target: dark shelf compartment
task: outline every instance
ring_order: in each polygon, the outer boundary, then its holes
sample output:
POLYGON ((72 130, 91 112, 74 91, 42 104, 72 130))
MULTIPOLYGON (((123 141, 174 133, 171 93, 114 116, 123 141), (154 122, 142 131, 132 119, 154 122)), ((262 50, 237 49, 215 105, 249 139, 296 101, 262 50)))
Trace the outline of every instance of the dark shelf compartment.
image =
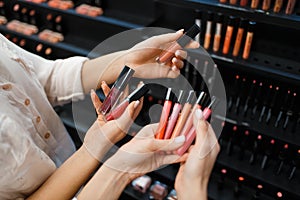
MULTIPOLYGON (((151 23, 151 20, 145 18, 143 21, 141 19, 137 20, 141 23, 133 23, 123 20, 118 19, 113 17, 107 16, 105 15, 107 14, 101 15, 103 16, 92 17, 76 13, 75 9, 70 9, 64 10, 58 9, 51 7, 48 6, 47 3, 42 3, 38 4, 24 0, 18 0, 18 2, 32 6, 38 7, 44 9, 57 12, 68 15, 70 15, 79 19, 80 18, 88 19, 95 23, 106 23, 117 26, 122 27, 128 29, 139 28, 145 26, 146 26, 151 23)), ((115 14, 113 11, 109 10, 108 9, 108 14, 110 15, 115 14)))
MULTIPOLYGON (((251 52, 248 60, 244 60, 239 58, 226 57, 218 54, 210 53, 210 55, 218 66, 223 68, 227 67, 234 70, 241 70, 252 73, 254 72, 259 74, 264 75, 270 78, 278 79, 300 86, 300 63, 290 60, 281 58, 256 52, 251 52)), ((193 50, 189 50, 190 54, 193 58, 196 58, 199 51, 197 49, 193 50)))
POLYGON ((72 55, 76 55, 87 56, 89 53, 89 51, 80 47, 73 45, 69 43, 62 42, 56 43, 52 43, 39 39, 37 35, 26 35, 7 29, 5 25, 1 25, 0 27, 0 31, 6 33, 16 35, 22 38, 33 41, 33 42, 38 43, 46 44, 46 45, 63 51, 67 52, 67 55, 74 54, 72 55))
POLYGON ((299 27, 300 20, 300 16, 295 14, 290 15, 286 15, 281 13, 276 13, 260 10, 262 9, 252 9, 249 7, 241 7, 228 4, 230 3, 223 4, 216 0, 212 0, 208 1, 204 0, 183 0, 185 1, 179 0, 156 0, 157 2, 176 6, 181 7, 192 9, 209 10, 213 10, 217 12, 221 12, 225 14, 232 15, 234 10, 235 15, 248 18, 258 22, 271 24, 273 25, 296 29, 300 30, 300 25, 299 27))
MULTIPOLYGON (((260 181, 259 182, 267 184, 272 186, 273 187, 277 188, 283 192, 285 192, 289 193, 289 198, 286 198, 286 194, 284 199, 297 200, 300 196, 300 194, 298 189, 299 183, 299 179, 298 181, 295 177, 292 181, 289 181, 286 176, 286 178, 284 178, 280 175, 275 175, 274 176, 272 166, 273 168, 274 166, 273 160, 269 160, 272 167, 270 167, 264 170, 260 170, 260 165, 257 164, 257 162, 252 165, 251 165, 247 162, 243 161, 239 161, 237 157, 233 155, 229 156, 226 155, 224 150, 220 152, 216 163, 231 169, 242 173, 248 176, 256 179, 260 181)), ((272 190, 267 192, 272 193, 272 190)), ((261 159, 260 155, 258 158, 261 159)), ((274 192, 274 197, 276 193, 274 192)))

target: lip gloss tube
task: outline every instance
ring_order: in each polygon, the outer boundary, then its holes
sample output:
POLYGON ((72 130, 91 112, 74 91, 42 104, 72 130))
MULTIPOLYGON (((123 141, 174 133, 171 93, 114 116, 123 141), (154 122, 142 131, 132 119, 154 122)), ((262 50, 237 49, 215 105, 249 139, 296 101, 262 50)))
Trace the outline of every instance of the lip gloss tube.
MULTIPOLYGON (((198 26, 201 30, 201 23, 202 15, 202 11, 198 10, 194 11, 196 12, 195 24, 198 25, 198 26)), ((200 42, 201 38, 200 33, 195 36, 195 41, 199 42, 200 45, 200 42)))
POLYGON ((243 36, 247 21, 245 20, 247 19, 241 18, 237 34, 234 46, 233 52, 233 56, 237 57, 239 53, 241 44, 242 42, 243 36))
POLYGON ((177 101, 173 107, 173 109, 171 115, 170 115, 166 130, 164 135, 164 139, 169 139, 171 135, 177 121, 179 114, 181 110, 182 106, 181 102, 184 96, 184 91, 182 90, 180 90, 179 93, 177 100, 177 101))
POLYGON ((248 2, 248 0, 241 0, 240 2, 240 6, 244 6, 243 7, 247 6, 248 2))
POLYGON ((107 122, 108 121, 113 120, 118 118, 122 115, 124 111, 131 102, 139 99, 143 96, 148 92, 148 88, 144 83, 137 88, 127 97, 118 105, 114 108, 112 110, 106 117, 107 122))
POLYGON ((232 5, 233 5, 237 4, 237 0, 231 0, 228 2, 232 5))
POLYGON ((254 28, 256 24, 256 22, 252 21, 250 21, 248 26, 247 37, 246 35, 246 40, 243 52, 242 58, 244 59, 248 59, 249 57, 251 47, 253 38, 253 34, 254 28))
POLYGON ((184 135, 186 136, 191 128, 192 128, 193 124, 193 117, 194 113, 196 110, 197 109, 202 109, 202 107, 205 103, 207 95, 206 93, 202 91, 200 94, 193 107, 191 113, 186 121, 186 122, 180 134, 180 135, 184 135))
POLYGON ((159 63, 165 63, 171 60, 174 55, 175 51, 184 48, 199 32, 200 34, 200 27, 197 25, 195 24, 185 33, 176 41, 168 48, 162 52, 162 54, 155 60, 159 63))
POLYGON ((273 10, 274 13, 276 13, 280 12, 281 9, 283 4, 283 0, 276 0, 275 3, 273 10))
POLYGON ((289 0, 286 7, 285 14, 289 15, 292 14, 293 11, 297 0, 289 0))
POLYGON ((110 110, 116 102, 116 101, 125 88, 129 82, 135 71, 127 66, 125 66, 121 72, 119 76, 114 84, 111 88, 100 109, 100 112, 104 115, 106 115, 110 110))
POLYGON ((216 19, 216 28, 214 37, 213 50, 214 52, 218 52, 220 47, 221 37, 222 26, 223 20, 223 15, 222 13, 218 13, 216 19))
POLYGON ((234 28, 234 23, 235 17, 233 16, 229 16, 228 23, 226 31, 226 35, 225 36, 223 48, 222 53, 224 54, 228 54, 229 52, 231 40, 234 28))
POLYGON ((212 25, 213 13, 209 11, 207 14, 206 30, 204 41, 204 47, 205 49, 209 49, 211 37, 211 31, 212 25))
POLYGON ((264 10, 265 11, 269 9, 271 4, 271 0, 263 0, 262 6, 262 10, 264 10))
POLYGON ((257 9, 259 4, 259 0, 252 0, 251 5, 252 10, 253 9, 257 9))
MULTIPOLYGON (((186 136, 186 140, 183 146, 179 148, 176 152, 179 156, 182 156, 190 146, 194 140, 196 136, 196 131, 194 126, 192 126, 192 127, 186 136)), ((206 121, 209 118, 212 112, 212 107, 214 107, 216 105, 217 101, 216 97, 212 97, 210 104, 203 110, 203 117, 206 121)))
POLYGON ((157 139, 162 139, 164 138, 165 130, 167 126, 169 114, 172 106, 171 96, 172 90, 171 88, 168 88, 166 95, 164 104, 160 118, 159 124, 156 132, 155 137, 157 139))
POLYGON ((192 104, 194 100, 195 94, 193 90, 190 91, 185 104, 184 105, 180 114, 179 115, 177 122, 172 134, 171 138, 174 138, 180 135, 181 131, 184 126, 187 119, 190 114, 192 108, 192 104))

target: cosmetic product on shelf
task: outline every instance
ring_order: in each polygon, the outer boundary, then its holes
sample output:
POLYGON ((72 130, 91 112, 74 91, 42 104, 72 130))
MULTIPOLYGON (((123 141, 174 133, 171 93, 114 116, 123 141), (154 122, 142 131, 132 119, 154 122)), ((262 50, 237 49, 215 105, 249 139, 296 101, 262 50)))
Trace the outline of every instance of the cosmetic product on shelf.
POLYGON ((252 21, 250 21, 247 28, 247 32, 246 39, 243 52, 242 57, 244 59, 248 59, 249 57, 252 44, 253 41, 254 29, 256 25, 256 22, 252 21))

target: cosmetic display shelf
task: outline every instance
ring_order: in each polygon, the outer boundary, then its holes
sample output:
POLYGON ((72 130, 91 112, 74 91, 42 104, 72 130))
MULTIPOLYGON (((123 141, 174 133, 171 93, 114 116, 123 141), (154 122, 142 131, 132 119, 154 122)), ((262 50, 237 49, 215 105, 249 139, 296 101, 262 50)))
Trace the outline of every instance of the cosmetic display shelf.
MULTIPOLYGON (((224 56, 211 53, 211 56, 219 67, 227 67, 238 70, 243 70, 243 71, 252 73, 255 72, 268 77, 268 78, 272 78, 280 80, 294 84, 300 86, 300 63, 298 62, 273 56, 260 53, 256 52, 251 52, 250 56, 248 60, 244 60, 240 58, 224 57, 224 56)), ((189 50, 190 53, 192 53, 192 57, 196 57, 199 50, 189 50)))
POLYGON ((299 27, 300 19, 300 15, 293 14, 291 15, 287 15, 280 13, 276 13, 260 10, 262 9, 252 9, 248 7, 241 7, 228 4, 223 4, 216 0, 206 1, 208 0, 183 0, 185 1, 179 0, 155 0, 160 3, 167 4, 179 7, 183 7, 191 9, 210 10, 213 6, 215 10, 229 15, 233 14, 233 12, 241 17, 246 17, 258 22, 270 24, 278 26, 290 28, 300 30, 300 25, 299 27))
MULTIPOLYGON (((240 126, 246 127, 249 131, 253 131, 265 135, 283 142, 295 145, 299 145, 300 143, 300 136, 296 133, 299 132, 299 128, 294 133, 290 131, 291 126, 290 128, 289 126, 287 130, 285 130, 281 128, 276 128, 271 125, 267 125, 264 123, 260 123, 254 120, 250 120, 250 117, 246 118, 241 118, 243 117, 237 118, 235 114, 229 113, 228 112, 225 121, 230 123, 235 122, 235 125, 240 126)), ((223 118, 217 117, 218 119, 222 119, 223 118)), ((272 121, 276 120, 272 118, 272 121)))
POLYGON ((124 28, 129 29, 139 28, 147 25, 151 23, 147 21, 146 21, 143 23, 139 24, 133 23, 126 21, 110 17, 102 15, 103 16, 92 17, 84 15, 79 14, 73 9, 64 10, 53 8, 48 6, 47 3, 42 3, 38 4, 30 2, 23 0, 18 0, 18 2, 32 6, 36 7, 34 8, 39 8, 44 10, 44 12, 48 10, 49 11, 53 11, 62 13, 78 18, 84 18, 90 20, 91 20, 95 23, 99 22, 101 23, 105 23, 114 25, 119 26, 124 28))
MULTIPOLYGON (((247 176, 254 178, 258 180, 266 185, 272 185, 273 188, 280 188, 279 190, 284 193, 287 192, 289 193, 289 197, 285 199, 294 200, 299 199, 300 195, 299 188, 298 189, 299 184, 299 180, 293 178, 290 182, 287 176, 283 178, 283 172, 279 175, 274 175, 274 169, 273 160, 269 160, 269 166, 273 166, 265 168, 263 171, 260 167, 260 162, 257 162, 251 165, 244 160, 240 160, 235 156, 230 156, 226 155, 225 151, 221 151, 218 157, 217 163, 227 167, 233 170, 243 172, 247 176)), ((270 188, 269 187, 267 191, 271 196, 275 196, 276 192, 270 188)), ((260 155, 256 160, 261 161, 260 155)), ((283 196, 287 197, 288 194, 283 196)))
POLYGON ((30 40, 38 44, 39 43, 46 44, 47 46, 62 50, 62 51, 67 52, 68 55, 78 55, 85 56, 89 54, 89 51, 86 49, 81 48, 77 46, 75 46, 69 43, 62 42, 56 43, 52 43, 39 39, 37 35, 26 35, 7 29, 5 25, 0 25, 0 30, 2 33, 11 34, 18 36, 25 39, 30 40))

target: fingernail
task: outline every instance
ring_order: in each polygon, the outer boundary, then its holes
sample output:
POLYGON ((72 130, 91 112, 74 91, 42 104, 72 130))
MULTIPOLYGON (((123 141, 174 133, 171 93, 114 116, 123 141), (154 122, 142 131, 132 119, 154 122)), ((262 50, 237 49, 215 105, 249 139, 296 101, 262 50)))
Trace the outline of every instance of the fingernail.
POLYGON ((91 89, 90 93, 93 94, 95 93, 95 90, 93 89, 91 89))
POLYGON ((177 71, 179 69, 175 66, 172 66, 172 71, 177 71))
POLYGON ((106 83, 107 82, 103 81, 102 80, 101 85, 106 85, 106 83))
POLYGON ((185 135, 180 135, 182 136, 179 136, 174 139, 175 143, 183 143, 185 140, 185 135))
POLYGON ((140 102, 138 99, 136 102, 135 100, 134 107, 135 108, 137 108, 140 102))
POLYGON ((199 118, 199 120, 203 118, 203 113, 201 109, 196 109, 195 113, 197 118, 198 120, 199 118))
POLYGON ((185 31, 183 30, 185 29, 181 29, 176 32, 177 33, 185 31))

